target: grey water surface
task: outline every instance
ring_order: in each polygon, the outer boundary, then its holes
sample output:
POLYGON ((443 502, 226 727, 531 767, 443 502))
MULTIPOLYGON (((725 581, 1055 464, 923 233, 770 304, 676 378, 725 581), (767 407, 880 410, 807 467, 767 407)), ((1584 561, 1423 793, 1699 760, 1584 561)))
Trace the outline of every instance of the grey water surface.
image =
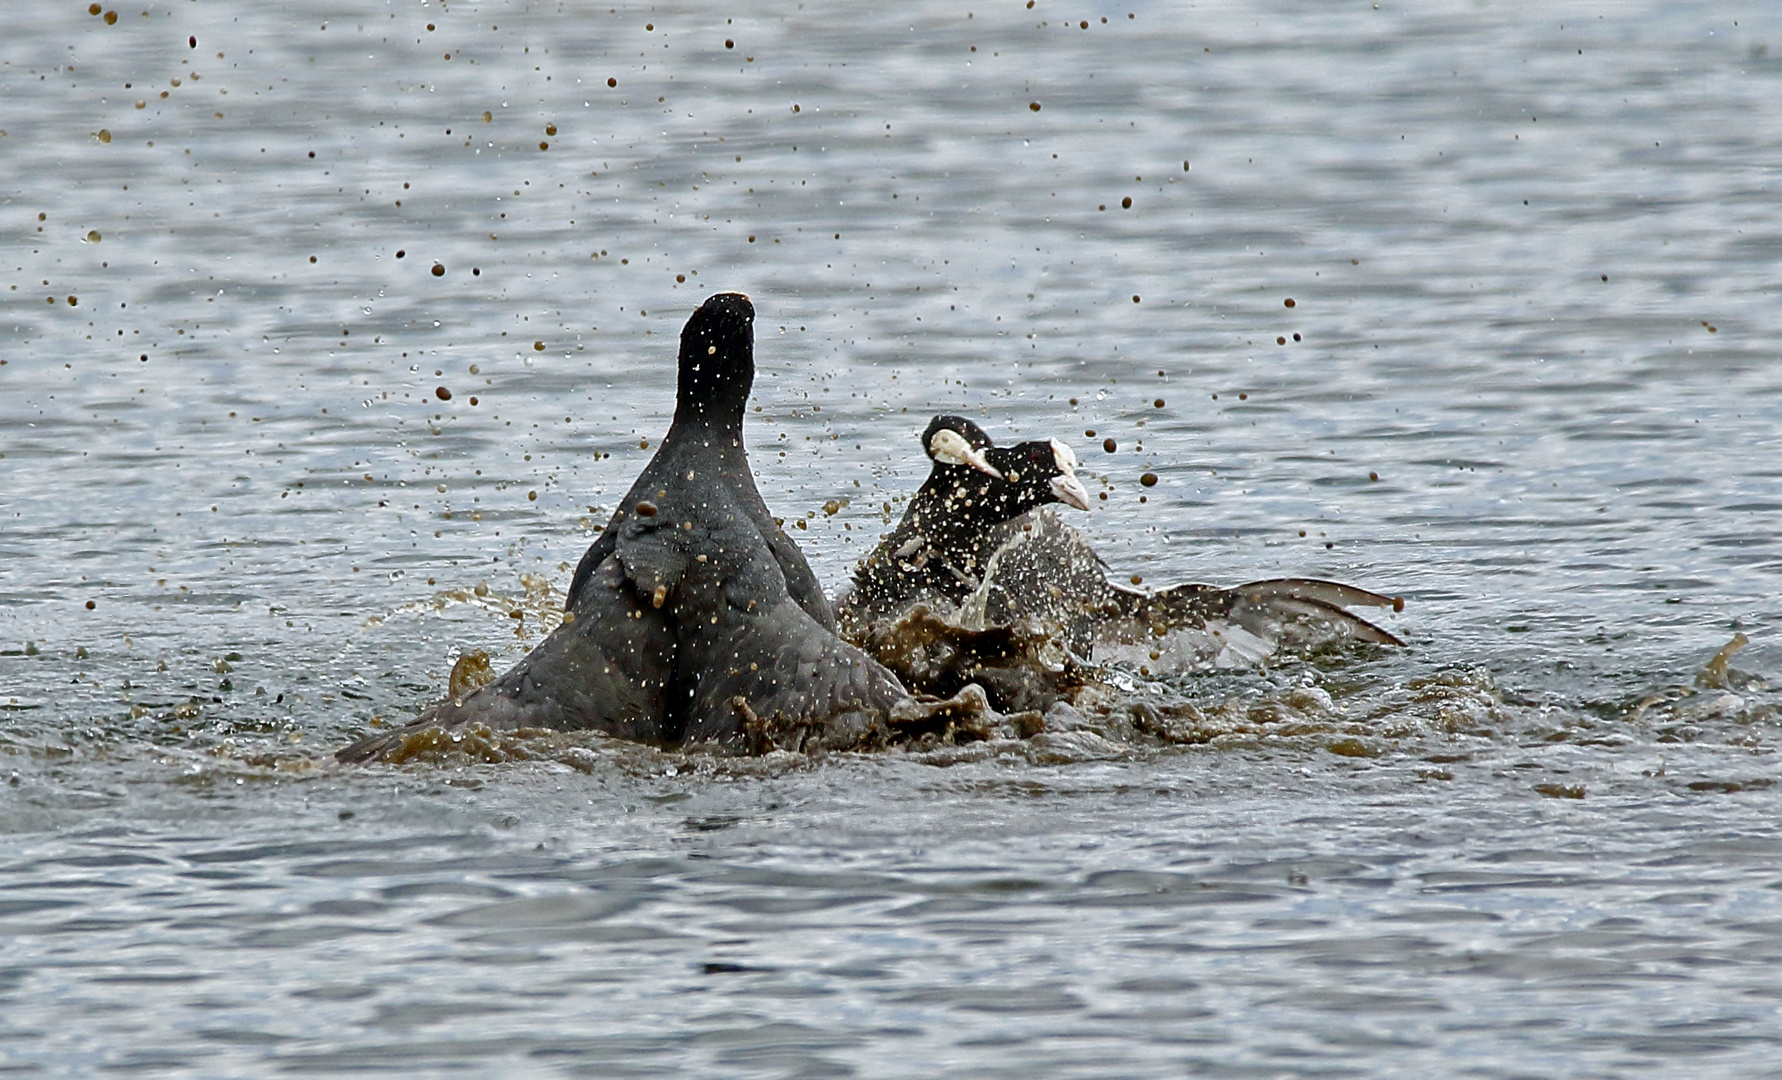
POLYGON ((6 5, 0 23, 0 1070, 17 1075, 810 1076, 1775 1076, 1782 1045, 1782 354, 1782 10, 1769 3, 672 4, 147 0, 140 6, 6 5), (1001 438, 1067 438, 1100 500, 1073 518, 1121 576, 1157 583, 1316 575, 1406 598, 1387 624, 1411 646, 1166 679, 1117 672, 1131 718, 1023 741, 834 757, 733 760, 565 738, 368 769, 335 766, 330 751, 435 699, 464 651, 511 664, 549 624, 573 565, 668 425, 678 327, 705 294, 730 288, 756 299, 759 373, 746 435, 762 493, 834 590, 926 472, 915 437, 933 412, 966 412, 1001 438), (1139 720, 1186 701, 1195 709, 1163 738, 1139 720))

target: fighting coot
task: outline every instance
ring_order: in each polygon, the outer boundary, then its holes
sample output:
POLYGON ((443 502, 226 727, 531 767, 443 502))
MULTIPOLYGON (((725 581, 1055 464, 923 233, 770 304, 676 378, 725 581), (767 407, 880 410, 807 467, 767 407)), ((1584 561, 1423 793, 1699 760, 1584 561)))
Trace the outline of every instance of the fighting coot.
POLYGON ((977 425, 961 417, 939 416, 924 431, 923 445, 935 466, 895 529, 856 570, 853 591, 838 602, 841 633, 892 670, 910 690, 945 695, 972 681, 984 687, 999 710, 1041 708, 1081 678, 1081 661, 1118 662, 1154 672, 1256 664, 1282 651, 1310 651, 1350 642, 1402 644, 1397 637, 1346 610, 1350 606, 1403 606, 1401 601, 1339 583, 1309 579, 1262 580, 1230 589, 1191 583, 1150 591, 1115 585, 1094 549, 1045 505, 1058 501, 1087 510, 1088 498, 1074 472, 1077 463, 1068 446, 1050 439, 997 448, 977 425))
POLYGON ((839 603, 842 632, 854 641, 869 623, 893 617, 919 603, 935 608, 953 607, 981 585, 983 564, 995 548, 994 531, 1001 525, 1039 506, 1061 502, 1087 511, 1088 495, 1074 473, 1077 462, 1071 450, 1057 439, 1039 440, 998 448, 979 426, 963 416, 936 415, 922 435, 924 451, 934 464, 928 478, 911 499, 897 527, 856 569, 851 590, 839 603))
POLYGON ((690 317, 681 338, 675 415, 670 431, 574 574, 564 623, 498 680, 434 707, 405 728, 360 741, 338 753, 342 761, 375 759, 426 727, 480 723, 499 731, 519 728, 596 729, 627 737, 680 746, 708 740, 730 746, 852 746, 875 741, 895 708, 910 701, 893 674, 835 635, 833 613, 801 552, 774 522, 757 490, 742 441, 742 420, 753 377, 753 307, 746 296, 727 292, 712 296, 690 317))

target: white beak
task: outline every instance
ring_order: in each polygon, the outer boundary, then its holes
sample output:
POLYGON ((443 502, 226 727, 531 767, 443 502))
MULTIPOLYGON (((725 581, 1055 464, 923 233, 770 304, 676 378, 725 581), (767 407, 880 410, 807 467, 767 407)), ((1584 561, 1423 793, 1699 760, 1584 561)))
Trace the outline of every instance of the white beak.
POLYGON ((1087 490, 1074 475, 1063 475, 1051 478, 1049 485, 1054 495, 1062 502, 1079 510, 1088 511, 1090 507, 1087 490))
POLYGON ((941 429, 932 439, 929 446, 929 454, 935 461, 950 465, 967 465, 996 479, 1003 479, 1002 473, 989 463, 982 450, 973 448, 962 435, 949 429, 941 429))
POLYGON ((1078 461, 1068 446, 1058 440, 1051 440, 1056 465, 1062 474, 1049 480, 1050 489, 1059 501, 1083 511, 1088 511, 1090 507, 1087 491, 1073 473, 1078 461))

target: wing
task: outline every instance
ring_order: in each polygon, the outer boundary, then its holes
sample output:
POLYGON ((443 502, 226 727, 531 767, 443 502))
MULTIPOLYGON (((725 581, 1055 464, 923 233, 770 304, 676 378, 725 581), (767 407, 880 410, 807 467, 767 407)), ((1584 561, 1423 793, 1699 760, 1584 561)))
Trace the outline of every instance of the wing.
POLYGON ((1148 593, 1113 588, 1119 614, 1096 625, 1095 654, 1099 660, 1127 656, 1122 646, 1164 647, 1160 643, 1174 638, 1174 644, 1163 649, 1177 660, 1225 665, 1254 663, 1282 649, 1313 649, 1346 641, 1403 646, 1398 637, 1344 609, 1344 605, 1399 607, 1394 599, 1339 583, 1309 579, 1271 579, 1228 588, 1199 584, 1183 584, 1148 593))
POLYGON ((617 542, 616 516, 584 554, 577 566, 567 593, 564 606, 565 611, 573 610, 581 592, 597 569, 614 551, 617 542))
POLYGON ((816 622, 802 607, 789 599, 769 609, 734 618, 694 649, 701 670, 691 689, 684 742, 711 741, 759 752, 769 749, 846 748, 882 741, 892 708, 909 697, 891 672, 816 622))
POLYGON ((818 624, 832 632, 837 625, 834 611, 813 571, 797 546, 770 518, 761 534, 785 578, 787 592, 794 602, 818 624))
POLYGON ((1228 591, 1234 595, 1230 618, 1256 633, 1264 627, 1291 645, 1303 647, 1346 638, 1368 643, 1404 646, 1404 641, 1380 627, 1345 610, 1348 605, 1402 608, 1402 601, 1340 583, 1311 579, 1274 579, 1240 585, 1228 591))

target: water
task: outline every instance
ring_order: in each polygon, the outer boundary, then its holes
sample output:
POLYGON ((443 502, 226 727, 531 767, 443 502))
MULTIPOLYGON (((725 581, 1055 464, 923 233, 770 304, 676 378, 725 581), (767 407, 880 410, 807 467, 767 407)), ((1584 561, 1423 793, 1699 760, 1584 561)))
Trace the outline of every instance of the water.
POLYGON ((246 6, 153 2, 108 22, 76 5, 7 16, 0 40, 0 229, 7 261, 0 395, 0 874, 0 1063, 28 1074, 821 1075, 1747 1075, 1774 1069, 1782 908, 1777 776, 1782 558, 1778 280, 1782 24, 1768 5, 1290 5, 653 9, 488 3, 246 6), (1119 572, 1156 582, 1320 575, 1403 596, 1409 650, 1133 686, 1106 724, 1019 743, 826 760, 726 761, 567 738, 395 768, 339 769, 329 751, 432 700, 461 650, 511 662, 535 639, 573 564, 666 428, 679 323, 715 289, 749 291, 760 310, 756 405, 747 432, 762 492, 834 588, 926 471, 915 436, 935 411, 968 412, 999 437, 1068 437, 1103 503, 1075 519, 1119 572), (1149 723, 1125 710, 1186 699, 1196 710, 1149 723), (1703 666, 1738 633, 1750 640, 1725 669, 1703 666))

